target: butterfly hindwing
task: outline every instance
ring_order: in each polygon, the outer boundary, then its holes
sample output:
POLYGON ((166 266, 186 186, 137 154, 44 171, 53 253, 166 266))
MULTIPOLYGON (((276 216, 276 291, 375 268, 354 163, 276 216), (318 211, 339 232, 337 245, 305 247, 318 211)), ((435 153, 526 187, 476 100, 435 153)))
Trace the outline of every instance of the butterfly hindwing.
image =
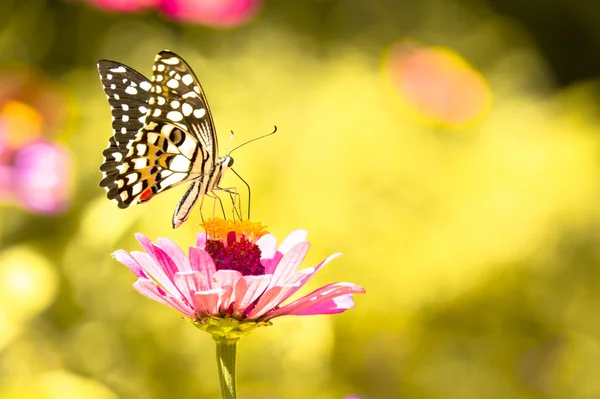
POLYGON ((144 126, 150 94, 151 84, 149 80, 136 71, 122 64, 113 61, 103 60, 98 63, 98 69, 103 87, 110 106, 113 119, 112 122, 113 131, 116 143, 121 147, 125 147, 132 139, 136 137, 137 132, 144 126))

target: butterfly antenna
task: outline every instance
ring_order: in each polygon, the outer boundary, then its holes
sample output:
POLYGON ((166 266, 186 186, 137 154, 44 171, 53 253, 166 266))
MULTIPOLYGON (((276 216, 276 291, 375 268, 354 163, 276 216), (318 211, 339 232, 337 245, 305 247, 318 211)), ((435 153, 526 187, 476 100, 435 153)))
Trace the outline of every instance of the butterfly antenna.
MULTIPOLYGON (((264 135, 250 140, 241 144, 233 149, 232 151, 228 153, 229 155, 239 148, 240 148, 250 143, 269 136, 275 134, 277 131, 277 126, 274 126, 274 130, 270 133, 264 135)), ((233 137, 233 132, 232 130, 232 136, 230 137, 233 137)))
MULTIPOLYGON (((248 190, 248 220, 250 220, 250 212, 251 206, 250 208, 251 198, 251 190, 249 184, 232 168, 231 170, 246 186, 248 190)), ((241 204, 240 202, 240 206, 241 208, 241 204)))
POLYGON ((231 143, 232 142, 234 137, 234 133, 233 130, 231 130, 231 134, 227 144, 226 151, 227 154, 230 154, 229 149, 229 147, 231 143))

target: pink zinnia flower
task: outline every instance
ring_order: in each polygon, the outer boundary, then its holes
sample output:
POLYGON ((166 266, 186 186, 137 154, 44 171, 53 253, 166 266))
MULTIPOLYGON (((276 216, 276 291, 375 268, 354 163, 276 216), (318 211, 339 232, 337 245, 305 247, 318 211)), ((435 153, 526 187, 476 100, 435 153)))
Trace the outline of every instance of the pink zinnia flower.
POLYGON ((191 319, 200 327, 207 324, 220 325, 215 320, 225 320, 266 324, 273 318, 286 315, 308 315, 340 313, 354 306, 352 294, 365 292, 364 288, 350 283, 331 283, 287 304, 281 305, 302 287, 324 266, 340 254, 334 254, 315 266, 298 270, 311 244, 306 241, 307 232, 300 230, 292 232, 277 248, 275 236, 266 233, 260 224, 249 222, 229 222, 218 218, 204 223, 205 233, 198 233, 195 246, 190 246, 188 256, 172 241, 160 238, 154 243, 142 234, 135 235, 145 251, 130 251, 118 250, 113 254, 116 259, 131 269, 139 277, 133 287, 143 295, 172 307, 191 319))
POLYGON ((255 17, 259 10, 261 4, 261 0, 162 0, 161 5, 163 12, 175 20, 194 23, 199 23, 210 26, 217 27, 233 27, 242 25, 247 23, 255 17))

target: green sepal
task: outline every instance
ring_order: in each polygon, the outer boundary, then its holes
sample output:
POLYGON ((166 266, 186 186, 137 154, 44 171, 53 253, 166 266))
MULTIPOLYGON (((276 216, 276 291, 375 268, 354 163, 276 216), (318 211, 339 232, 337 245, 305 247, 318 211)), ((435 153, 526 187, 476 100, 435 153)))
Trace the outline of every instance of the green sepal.
POLYGON ((214 316, 204 319, 195 319, 191 321, 196 327, 212 335, 213 339, 218 342, 226 340, 235 341, 239 340, 243 336, 249 334, 257 328, 263 326, 270 326, 273 324, 268 321, 244 320, 242 321, 234 318, 226 317, 224 318, 214 316))

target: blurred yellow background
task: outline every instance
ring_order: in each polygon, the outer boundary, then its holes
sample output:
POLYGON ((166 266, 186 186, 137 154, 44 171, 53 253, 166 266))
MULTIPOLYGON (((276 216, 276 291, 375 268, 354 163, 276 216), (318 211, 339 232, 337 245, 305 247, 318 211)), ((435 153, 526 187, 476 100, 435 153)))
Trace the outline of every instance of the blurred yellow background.
MULTIPOLYGON (((0 375, 0 399, 111 398, 213 398, 219 396, 213 341, 167 307, 147 300, 130 288, 136 277, 109 256, 115 249, 140 249, 132 233, 171 238, 185 248, 193 244, 201 217, 197 208, 180 229, 171 230, 171 215, 185 187, 173 188, 144 205, 119 210, 99 187, 102 152, 111 134, 111 114, 95 68, 98 59, 114 59, 150 76, 154 55, 164 48, 177 52, 194 68, 208 96, 224 156, 231 129, 236 133, 230 148, 279 127, 275 135, 235 151, 235 168, 252 187, 252 219, 266 225, 280 240, 297 227, 308 230, 312 247, 305 265, 314 265, 334 252, 343 252, 309 284, 309 291, 332 281, 349 281, 366 287, 367 294, 356 297, 356 308, 341 315, 283 318, 243 339, 237 355, 240 398, 341 398, 350 393, 373 399, 600 398, 600 229, 598 75, 571 65, 600 55, 600 5, 536 1, 432 0, 414 1, 104 0, 24 1, 10 0, 0 3, 0 375), (550 32, 563 32, 563 41, 554 40, 550 32)), ((221 185, 245 189, 231 172, 221 185)))

